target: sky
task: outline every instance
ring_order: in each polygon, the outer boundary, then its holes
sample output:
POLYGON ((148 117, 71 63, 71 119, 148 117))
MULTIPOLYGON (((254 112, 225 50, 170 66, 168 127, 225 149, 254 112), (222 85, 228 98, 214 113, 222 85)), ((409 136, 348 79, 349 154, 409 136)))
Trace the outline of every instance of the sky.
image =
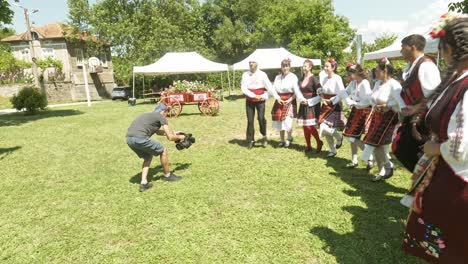
MULTIPOLYGON (((335 13, 349 18, 351 27, 358 30, 357 32, 363 35, 363 41, 368 42, 372 42, 375 38, 387 33, 394 33, 402 37, 416 28, 429 28, 441 15, 448 11, 448 3, 455 1, 453 0, 334 0, 335 13)), ((20 4, 30 10, 39 8, 39 12, 30 15, 30 20, 37 25, 43 25, 52 22, 66 22, 68 14, 67 0, 20 0, 20 4)), ((13 28, 19 33, 26 31, 24 16, 22 8, 12 6, 15 13, 13 21, 13 28)), ((97 0, 88 0, 92 4, 97 0)))

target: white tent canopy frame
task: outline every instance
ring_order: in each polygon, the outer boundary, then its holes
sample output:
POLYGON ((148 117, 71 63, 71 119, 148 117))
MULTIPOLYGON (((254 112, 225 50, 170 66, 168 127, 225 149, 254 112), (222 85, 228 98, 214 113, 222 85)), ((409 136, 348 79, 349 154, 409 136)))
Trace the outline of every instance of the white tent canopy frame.
MULTIPOLYGON (((196 52, 171 52, 167 53, 154 63, 144 66, 133 66, 133 98, 135 98, 135 75, 138 74, 143 75, 143 87, 144 85, 144 76, 168 75, 181 74, 202 73, 227 72, 229 87, 230 85, 230 77, 228 67, 228 65, 211 61, 205 58, 196 52)), ((222 90, 224 89, 223 80, 221 75, 221 82, 222 90)))
MULTIPOLYGON (((234 64, 231 68, 233 71, 233 80, 235 80, 235 70, 250 70, 249 63, 251 61, 256 61, 258 65, 258 68, 263 70, 270 69, 277 69, 281 68, 281 61, 285 59, 290 59, 291 63, 291 67, 302 67, 304 62, 307 58, 300 57, 290 52, 282 47, 279 48, 257 49, 246 58, 243 60, 234 64)), ((321 66, 321 59, 310 59, 315 66, 321 66)))
MULTIPOLYGON (((383 57, 392 58, 398 58, 402 57, 400 52, 401 48, 401 42, 403 38, 399 38, 391 45, 385 48, 376 51, 370 52, 364 54, 364 60, 377 60, 383 57)), ((424 51, 425 53, 434 54, 438 54, 438 49, 439 39, 433 39, 429 34, 431 27, 419 27, 409 32, 407 35, 416 34, 420 34, 426 38, 426 45, 424 51)))
MULTIPOLYGON (((232 65, 233 70, 249 70, 249 61, 256 61, 259 69, 279 69, 281 66, 281 61, 285 59, 291 59, 291 67, 302 67, 304 62, 305 58, 295 55, 284 48, 280 47, 281 48, 261 49, 257 49, 245 59, 232 65)), ((321 66, 321 61, 318 59, 309 59, 313 62, 314 66, 321 66)))

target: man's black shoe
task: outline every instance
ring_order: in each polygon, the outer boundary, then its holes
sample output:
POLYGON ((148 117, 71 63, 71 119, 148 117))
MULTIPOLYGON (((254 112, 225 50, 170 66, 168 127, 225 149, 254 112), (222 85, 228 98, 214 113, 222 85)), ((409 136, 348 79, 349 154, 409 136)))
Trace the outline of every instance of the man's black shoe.
POLYGON ((178 181, 182 179, 182 177, 180 176, 178 176, 173 173, 171 173, 169 177, 164 176, 163 175, 162 180, 167 181, 172 181, 170 182, 177 181, 178 181))
POLYGON ((153 187, 153 184, 151 183, 148 183, 144 184, 140 184, 139 189, 140 192, 143 192, 153 187))
POLYGON ((248 149, 252 149, 254 147, 255 141, 250 141, 248 144, 248 149))
POLYGON ((335 148, 337 149, 341 148, 343 141, 344 137, 342 135, 339 141, 338 139, 336 146, 335 144, 335 148))
POLYGON ((386 172, 384 176, 383 175, 384 179, 386 179, 391 178, 393 175, 393 168, 386 168, 386 172))

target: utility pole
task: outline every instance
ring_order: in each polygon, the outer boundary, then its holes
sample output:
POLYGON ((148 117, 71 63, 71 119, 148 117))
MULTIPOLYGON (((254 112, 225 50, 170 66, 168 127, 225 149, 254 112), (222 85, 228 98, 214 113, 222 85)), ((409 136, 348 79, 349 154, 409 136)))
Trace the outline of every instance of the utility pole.
MULTIPOLYGON (((36 62, 35 51, 34 51, 32 34, 31 31, 31 26, 29 18, 29 14, 28 9, 18 4, 14 3, 13 4, 23 9, 25 18, 27 33, 27 39, 29 44, 29 48, 31 53, 32 61, 32 68, 34 80, 34 84, 36 88, 40 88, 38 73, 36 62)), ((34 13, 38 12, 38 10, 33 8, 32 12, 34 13)))
POLYGON ((356 37, 356 63, 362 65, 362 60, 361 56, 362 48, 362 35, 360 34, 359 33, 356 37))

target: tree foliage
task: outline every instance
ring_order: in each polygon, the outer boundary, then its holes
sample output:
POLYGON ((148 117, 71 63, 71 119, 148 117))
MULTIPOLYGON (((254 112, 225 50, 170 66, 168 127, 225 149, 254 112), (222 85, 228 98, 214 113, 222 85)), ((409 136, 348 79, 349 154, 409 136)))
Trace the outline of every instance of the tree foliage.
POLYGON ((466 14, 468 14, 468 0, 462 0, 464 1, 457 2, 453 2, 448 4, 449 10, 455 12, 466 14))
MULTIPOLYGON (((9 0, 0 0, 0 27, 4 25, 1 24, 11 24, 13 17, 14 13, 11 9, 11 7, 8 1, 9 0)), ((18 0, 13 0, 16 2, 18 2, 18 0)))
POLYGON ((335 15, 331 0, 293 0, 289 1, 271 0, 209 0, 205 1, 191 0, 159 0, 155 1, 139 0, 101 0, 89 7, 87 0, 68 0, 70 11, 70 23, 78 28, 88 29, 94 34, 112 44, 114 72, 117 80, 124 83, 130 83, 132 66, 152 63, 167 52, 188 51, 196 51, 213 60, 231 64, 244 58, 256 48, 284 47, 301 56, 324 58, 328 53, 337 58, 344 56, 342 51, 354 37, 354 32, 349 26, 348 19, 335 15))

